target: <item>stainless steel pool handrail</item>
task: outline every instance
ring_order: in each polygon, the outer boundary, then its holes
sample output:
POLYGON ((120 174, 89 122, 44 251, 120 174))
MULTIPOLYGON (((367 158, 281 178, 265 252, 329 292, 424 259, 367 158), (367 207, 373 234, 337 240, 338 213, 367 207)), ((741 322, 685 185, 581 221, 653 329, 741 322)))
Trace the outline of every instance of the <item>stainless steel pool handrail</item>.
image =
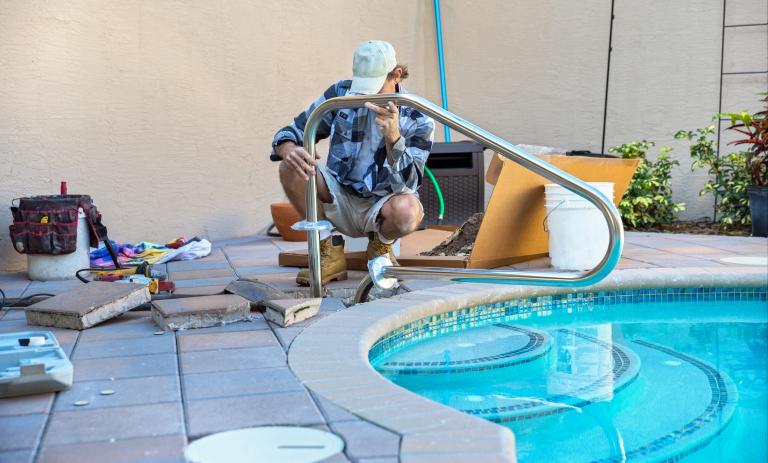
MULTIPOLYGON (((316 107, 306 122, 304 136, 304 147, 313 158, 316 152, 315 139, 318 126, 327 112, 338 109, 363 107, 365 103, 384 104, 390 101, 399 106, 410 106, 478 142, 539 175, 570 190, 593 203, 603 215, 608 225, 609 233, 609 244, 605 254, 596 267, 586 271, 571 271, 533 272, 506 270, 387 266, 383 270, 384 276, 389 278, 412 277, 446 278, 460 281, 506 283, 512 284, 573 287, 590 285, 602 280, 614 269, 620 258, 624 239, 622 222, 618 211, 610 199, 588 184, 518 147, 423 98, 412 94, 383 94, 379 95, 346 96, 328 99, 316 107)), ((320 270, 319 233, 322 226, 317 223, 317 188, 315 176, 311 176, 307 183, 306 199, 307 215, 304 228, 308 233, 308 249, 311 297, 322 297, 323 291, 320 270)))

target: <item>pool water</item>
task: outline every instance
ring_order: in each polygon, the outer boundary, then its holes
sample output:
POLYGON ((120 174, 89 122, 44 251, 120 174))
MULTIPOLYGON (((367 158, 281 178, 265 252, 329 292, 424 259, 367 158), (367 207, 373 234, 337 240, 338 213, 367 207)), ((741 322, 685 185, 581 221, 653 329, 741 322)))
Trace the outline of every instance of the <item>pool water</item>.
POLYGON ((768 308, 764 299, 747 301, 691 302, 595 305, 540 312, 523 317, 499 317, 479 326, 411 341, 373 357, 373 365, 391 381, 432 400, 509 427, 515 434, 519 462, 643 461, 768 462, 768 347, 768 308))

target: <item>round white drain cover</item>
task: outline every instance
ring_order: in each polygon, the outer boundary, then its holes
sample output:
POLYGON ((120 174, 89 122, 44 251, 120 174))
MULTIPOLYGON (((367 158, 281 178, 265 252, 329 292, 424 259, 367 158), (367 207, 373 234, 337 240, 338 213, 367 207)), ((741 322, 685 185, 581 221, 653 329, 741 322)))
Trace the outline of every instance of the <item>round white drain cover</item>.
POLYGON ((768 266, 768 258, 762 257, 741 256, 731 257, 719 259, 723 262, 728 263, 747 265, 760 266, 768 266))
POLYGON ((342 439, 331 433, 309 428, 295 427, 258 427, 229 431, 210 435, 190 443, 185 450, 185 459, 191 463, 249 463, 253 462, 296 463, 308 463, 321 461, 342 451, 344 446, 342 439))

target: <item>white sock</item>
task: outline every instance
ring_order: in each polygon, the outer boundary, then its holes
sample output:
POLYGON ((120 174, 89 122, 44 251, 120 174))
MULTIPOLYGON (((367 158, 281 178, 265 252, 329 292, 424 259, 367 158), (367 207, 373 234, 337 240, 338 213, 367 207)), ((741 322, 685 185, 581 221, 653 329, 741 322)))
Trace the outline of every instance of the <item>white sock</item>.
POLYGON ((397 240, 395 239, 388 239, 383 236, 380 232, 377 232, 379 239, 383 244, 391 245, 392 244, 397 240))
POLYGON ((320 240, 324 240, 330 237, 331 235, 331 230, 329 229, 319 230, 319 236, 320 240))

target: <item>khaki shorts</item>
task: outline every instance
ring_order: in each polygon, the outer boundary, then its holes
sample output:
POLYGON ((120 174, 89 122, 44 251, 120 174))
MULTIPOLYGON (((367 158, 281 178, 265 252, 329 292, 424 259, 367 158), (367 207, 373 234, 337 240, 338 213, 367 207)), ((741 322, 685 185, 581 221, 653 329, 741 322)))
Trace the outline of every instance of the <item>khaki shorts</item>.
POLYGON ((371 232, 379 232, 377 218, 382 207, 394 194, 390 194, 381 198, 364 198, 358 195, 351 189, 341 185, 331 173, 323 166, 319 166, 319 171, 323 176, 333 201, 332 203, 319 202, 327 219, 342 233, 351 237, 362 237, 371 232))

